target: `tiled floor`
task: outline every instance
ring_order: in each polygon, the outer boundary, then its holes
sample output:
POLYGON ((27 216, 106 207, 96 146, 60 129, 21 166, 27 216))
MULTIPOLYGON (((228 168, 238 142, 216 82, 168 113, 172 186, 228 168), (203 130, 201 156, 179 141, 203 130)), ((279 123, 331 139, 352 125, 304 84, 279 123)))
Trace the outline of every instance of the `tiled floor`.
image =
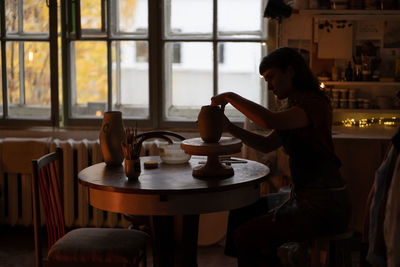
MULTIPOLYGON (((0 267, 34 267, 34 248, 33 229, 20 227, 14 228, 7 226, 0 226, 0 267)), ((214 267, 237 266, 236 259, 223 255, 223 246, 220 244, 198 248, 198 267, 214 267)), ((151 253, 149 253, 148 262, 148 266, 153 266, 152 263, 151 253)))

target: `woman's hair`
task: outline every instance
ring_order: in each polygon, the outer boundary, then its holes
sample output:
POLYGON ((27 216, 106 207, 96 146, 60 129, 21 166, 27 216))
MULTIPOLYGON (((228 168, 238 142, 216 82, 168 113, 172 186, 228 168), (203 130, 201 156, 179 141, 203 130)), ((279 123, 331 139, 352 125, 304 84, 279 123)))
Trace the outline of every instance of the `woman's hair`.
POLYGON ((293 85, 297 90, 304 91, 316 91, 320 92, 319 85, 318 81, 314 75, 303 57, 295 50, 291 48, 287 47, 281 47, 273 51, 263 58, 259 66, 259 71, 261 75, 268 69, 274 67, 286 71, 289 66, 293 67, 295 74, 293 78, 293 85))

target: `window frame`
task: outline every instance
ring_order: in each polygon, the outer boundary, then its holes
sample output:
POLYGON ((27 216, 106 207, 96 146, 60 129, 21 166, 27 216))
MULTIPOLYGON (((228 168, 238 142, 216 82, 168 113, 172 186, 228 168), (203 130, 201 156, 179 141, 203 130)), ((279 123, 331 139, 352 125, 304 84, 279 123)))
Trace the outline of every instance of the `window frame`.
MULTIPOLYGON (((261 33, 258 38, 234 37, 223 35, 217 31, 218 11, 218 0, 213 0, 213 23, 211 37, 199 36, 194 38, 183 34, 179 36, 167 37, 164 25, 168 10, 165 10, 164 0, 147 0, 148 8, 148 31, 146 37, 127 33, 115 34, 116 21, 117 17, 112 14, 112 6, 116 1, 101 0, 101 30, 80 29, 80 0, 75 0, 75 11, 71 5, 72 1, 64 0, 45 0, 49 8, 49 33, 38 36, 7 36, 5 31, 6 27, 6 17, 1 15, 0 27, 2 70, 3 114, 0 118, 0 125, 15 126, 50 126, 60 128, 71 127, 100 126, 103 118, 78 118, 72 116, 72 99, 73 55, 70 49, 71 43, 75 41, 95 41, 106 42, 107 48, 107 110, 112 110, 112 87, 113 83, 112 60, 112 41, 148 41, 149 57, 148 61, 149 77, 149 119, 123 119, 126 125, 137 125, 142 128, 196 128, 195 121, 175 121, 166 119, 164 112, 168 98, 165 81, 168 77, 168 72, 165 68, 165 54, 164 47, 169 42, 207 42, 212 44, 213 62, 213 94, 218 93, 218 85, 219 43, 228 42, 251 42, 267 44, 268 37, 267 24, 263 18, 260 19, 261 33), (7 72, 6 43, 10 41, 35 41, 48 42, 50 51, 50 86, 51 110, 50 119, 21 119, 8 117, 7 72), (71 24, 79 25, 72 33, 71 24), (60 32, 58 32, 58 16, 60 16, 60 32), (59 91, 61 86, 62 99, 60 104, 59 91), (62 70, 59 74, 59 63, 60 60, 62 70), (61 55, 59 55, 59 41, 61 46, 61 55)), ((260 80, 262 91, 263 104, 267 104, 267 94, 264 83, 260 80)), ((5 15, 5 1, 0 1, 0 13, 5 15)), ((262 0, 260 5, 265 6, 267 0, 262 0)), ((267 48, 260 55, 265 55, 267 48)))
MULTIPOLYGON (((170 13, 163 1, 161 0, 160 5, 162 9, 162 21, 166 21, 167 27, 163 23, 159 26, 161 27, 162 35, 160 51, 163 53, 161 59, 161 64, 164 68, 166 55, 164 55, 164 48, 167 42, 212 42, 213 58, 213 95, 218 94, 218 66, 219 62, 218 47, 218 43, 231 42, 247 43, 250 42, 260 43, 264 43, 266 47, 265 51, 261 51, 261 57, 265 55, 267 51, 268 32, 266 22, 262 19, 260 20, 261 28, 260 38, 236 37, 226 37, 218 31, 218 0, 213 0, 213 15, 212 24, 213 22, 211 37, 207 37, 211 34, 198 34, 196 38, 190 37, 191 34, 184 34, 186 33, 178 34, 174 33, 175 37, 168 37, 169 34, 164 33, 166 28, 171 29, 170 20, 165 19, 165 15, 170 13), (262 38, 263 33, 266 38, 262 38)), ((178 121, 166 120, 165 116, 163 113, 158 125, 162 128, 196 128, 195 121, 178 121)), ((170 98, 166 93, 166 79, 171 76, 167 76, 168 70, 163 68, 161 72, 163 75, 163 82, 161 90, 162 103, 160 103, 161 113, 165 110, 170 98)), ((260 80, 262 91, 262 105, 267 105, 268 100, 268 96, 265 83, 260 80)), ((243 35, 248 32, 238 31, 238 32, 231 32, 225 35, 229 36, 236 33, 243 35)), ((261 0, 262 8, 266 5, 267 0, 261 0)))
MULTIPOLYGON (((0 118, 0 125, 14 126, 18 125, 31 126, 46 126, 59 127, 60 123, 59 108, 58 75, 58 42, 57 29, 58 25, 57 16, 57 0, 46 0, 46 4, 48 8, 49 16, 49 33, 20 33, 6 34, 5 1, 0 1, 0 12, 1 16, 0 23, 1 60, 2 90, 3 113, 0 118), (7 63, 6 50, 7 42, 48 42, 49 46, 50 64, 50 119, 33 119, 9 117, 8 109, 9 105, 8 100, 7 75, 7 63)), ((20 67, 21 75, 24 75, 24 69, 20 67)), ((19 6, 18 13, 22 12, 19 6)))

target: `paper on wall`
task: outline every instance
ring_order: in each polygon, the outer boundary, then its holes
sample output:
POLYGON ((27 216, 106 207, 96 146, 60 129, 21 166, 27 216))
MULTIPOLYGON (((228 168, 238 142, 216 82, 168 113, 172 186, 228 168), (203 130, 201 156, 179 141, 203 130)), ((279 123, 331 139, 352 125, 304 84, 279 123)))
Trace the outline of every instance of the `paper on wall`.
POLYGON ((349 21, 337 21, 327 20, 325 21, 319 20, 318 23, 324 25, 318 27, 318 58, 325 59, 348 59, 352 58, 353 28, 353 23, 349 21))

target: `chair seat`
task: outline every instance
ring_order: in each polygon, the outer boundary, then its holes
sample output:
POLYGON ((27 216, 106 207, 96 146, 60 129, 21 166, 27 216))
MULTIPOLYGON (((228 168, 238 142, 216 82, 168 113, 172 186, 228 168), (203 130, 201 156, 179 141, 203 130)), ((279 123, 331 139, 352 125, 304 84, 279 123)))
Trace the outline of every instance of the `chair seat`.
POLYGON ((134 263, 134 259, 139 260, 142 252, 141 250, 150 240, 150 236, 141 231, 124 229, 98 228, 79 228, 69 232, 57 241, 50 249, 48 255, 48 261, 53 262, 69 262, 116 263, 134 263))

